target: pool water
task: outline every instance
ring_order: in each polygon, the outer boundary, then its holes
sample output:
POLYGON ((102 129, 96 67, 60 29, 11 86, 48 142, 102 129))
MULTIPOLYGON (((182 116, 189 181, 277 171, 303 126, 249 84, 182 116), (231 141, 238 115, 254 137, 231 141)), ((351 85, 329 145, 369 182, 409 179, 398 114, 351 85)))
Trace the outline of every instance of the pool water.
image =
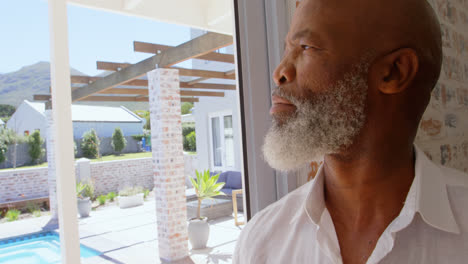
MULTIPOLYGON (((54 232, 44 232, 46 233, 41 233, 24 236, 11 239, 0 240, 0 263, 5 264, 55 264, 61 262, 60 246, 60 242, 58 234, 54 232)), ((100 255, 101 253, 90 248, 80 245, 81 258, 86 258, 100 255)))

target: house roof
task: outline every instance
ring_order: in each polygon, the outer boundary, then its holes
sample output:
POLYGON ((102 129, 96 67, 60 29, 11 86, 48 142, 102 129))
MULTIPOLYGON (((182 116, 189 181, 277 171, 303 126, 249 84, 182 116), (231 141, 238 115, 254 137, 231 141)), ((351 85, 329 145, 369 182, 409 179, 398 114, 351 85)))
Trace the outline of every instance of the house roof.
MULTIPOLYGON (((72 105, 72 121, 75 122, 138 122, 142 122, 142 119, 123 106, 119 107, 98 106, 80 105, 72 105)), ((34 109, 42 114, 45 114, 45 103, 31 102, 26 100, 24 101, 34 108, 34 109)))

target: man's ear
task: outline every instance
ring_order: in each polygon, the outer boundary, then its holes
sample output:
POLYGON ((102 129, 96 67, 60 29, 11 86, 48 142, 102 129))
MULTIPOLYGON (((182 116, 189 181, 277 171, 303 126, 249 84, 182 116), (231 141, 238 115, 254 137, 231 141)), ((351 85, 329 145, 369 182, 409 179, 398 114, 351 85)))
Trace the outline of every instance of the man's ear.
POLYGON ((408 48, 401 48, 377 59, 370 70, 371 76, 371 81, 379 90, 381 92, 385 94, 394 94, 402 92, 411 85, 415 78, 419 68, 419 60, 415 50, 408 48))

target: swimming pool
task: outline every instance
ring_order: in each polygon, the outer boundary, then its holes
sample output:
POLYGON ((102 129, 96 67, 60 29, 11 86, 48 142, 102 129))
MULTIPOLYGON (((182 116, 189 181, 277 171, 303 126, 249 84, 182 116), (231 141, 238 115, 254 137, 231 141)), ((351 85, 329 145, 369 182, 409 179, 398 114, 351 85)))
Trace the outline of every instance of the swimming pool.
MULTIPOLYGON (((60 244, 59 235, 54 232, 44 232, 8 239, 0 240, 0 263, 5 264, 53 264, 60 263, 61 259, 60 250, 60 244)), ((81 254, 81 258, 86 258, 100 255, 101 253, 90 248, 80 245, 81 254)))

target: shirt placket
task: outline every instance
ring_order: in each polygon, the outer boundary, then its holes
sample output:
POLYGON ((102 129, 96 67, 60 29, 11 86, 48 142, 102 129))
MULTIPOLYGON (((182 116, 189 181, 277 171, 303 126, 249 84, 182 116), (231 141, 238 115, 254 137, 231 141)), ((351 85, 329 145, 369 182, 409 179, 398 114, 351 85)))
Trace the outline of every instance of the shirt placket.
POLYGON ((319 225, 317 227, 317 241, 321 251, 330 259, 332 263, 337 264, 341 264, 343 263, 340 251, 339 244, 334 225, 330 215, 327 209, 324 209, 321 218, 319 225))

